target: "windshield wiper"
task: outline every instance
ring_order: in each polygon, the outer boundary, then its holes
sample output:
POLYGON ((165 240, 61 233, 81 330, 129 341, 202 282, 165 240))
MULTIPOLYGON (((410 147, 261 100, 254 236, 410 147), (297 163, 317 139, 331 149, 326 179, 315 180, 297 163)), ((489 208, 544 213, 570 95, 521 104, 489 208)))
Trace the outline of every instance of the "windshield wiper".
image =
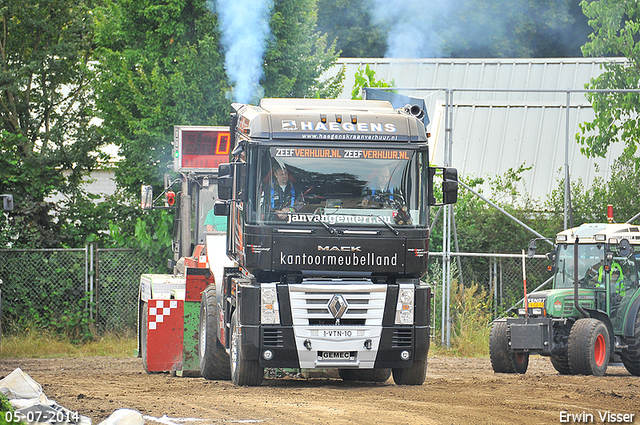
POLYGON ((320 218, 321 219, 317 221, 328 231, 329 234, 335 234, 336 232, 336 230, 323 221, 322 222, 322 217, 320 213, 318 211, 319 208, 314 211, 313 217, 314 216, 318 215, 320 218))
POLYGON ((399 231, 396 229, 389 223, 383 219, 380 218, 380 216, 377 216, 378 221, 380 221, 386 226, 397 236, 399 235, 399 231))

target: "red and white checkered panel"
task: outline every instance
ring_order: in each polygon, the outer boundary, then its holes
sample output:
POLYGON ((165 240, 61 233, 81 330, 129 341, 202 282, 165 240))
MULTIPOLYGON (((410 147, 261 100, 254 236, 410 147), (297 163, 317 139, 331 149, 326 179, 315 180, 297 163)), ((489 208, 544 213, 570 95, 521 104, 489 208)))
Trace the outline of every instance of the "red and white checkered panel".
POLYGON ((147 344, 147 371, 165 371, 182 370, 183 354, 184 322, 184 300, 162 299, 153 299, 148 301, 147 344))
POLYGON ((171 316, 173 310, 174 316, 178 308, 178 300, 149 300, 148 323, 148 330, 154 330, 158 329, 158 324, 162 325, 161 324, 165 322, 165 316, 169 321, 169 316, 171 316))

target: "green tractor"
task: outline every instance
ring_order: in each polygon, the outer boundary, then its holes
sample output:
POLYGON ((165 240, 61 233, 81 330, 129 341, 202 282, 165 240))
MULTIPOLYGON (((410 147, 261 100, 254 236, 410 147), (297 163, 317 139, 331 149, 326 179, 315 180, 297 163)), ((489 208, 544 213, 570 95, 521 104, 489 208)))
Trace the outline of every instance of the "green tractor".
MULTIPOLYGON (((524 308, 518 308, 518 316, 494 320, 490 334, 490 360, 495 373, 526 373, 530 354, 537 354, 550 357, 551 363, 560 374, 604 375, 610 362, 621 362, 632 375, 640 376, 640 293, 639 289, 640 257, 640 226, 625 224, 585 224, 559 233, 556 238, 556 248, 546 256, 553 261, 553 289, 525 294, 524 308)), ((529 255, 535 253, 535 240, 529 246, 529 255)))

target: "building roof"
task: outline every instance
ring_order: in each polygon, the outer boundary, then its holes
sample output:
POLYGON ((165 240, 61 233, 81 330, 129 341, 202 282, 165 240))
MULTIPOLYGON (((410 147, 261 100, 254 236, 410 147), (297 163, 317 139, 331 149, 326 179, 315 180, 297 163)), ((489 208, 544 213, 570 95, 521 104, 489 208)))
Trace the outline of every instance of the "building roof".
POLYGON ((594 119, 593 111, 584 94, 585 84, 602 72, 602 65, 607 62, 626 63, 625 58, 495 59, 383 59, 374 58, 352 59, 340 59, 327 75, 335 75, 341 67, 345 68, 345 84, 340 98, 349 98, 355 80, 354 75, 368 65, 375 73, 376 79, 394 83, 400 94, 424 98, 431 121, 429 125, 432 164, 444 165, 447 92, 452 96, 451 132, 452 148, 450 165, 456 167, 462 177, 486 177, 501 176, 510 169, 517 169, 523 164, 533 168, 523 174, 523 188, 535 199, 544 200, 564 177, 565 146, 568 146, 568 161, 571 181, 582 179, 587 187, 598 177, 608 179, 612 163, 621 154, 624 147, 620 143, 612 145, 606 158, 587 158, 581 154, 575 135, 580 132, 578 124, 594 119))

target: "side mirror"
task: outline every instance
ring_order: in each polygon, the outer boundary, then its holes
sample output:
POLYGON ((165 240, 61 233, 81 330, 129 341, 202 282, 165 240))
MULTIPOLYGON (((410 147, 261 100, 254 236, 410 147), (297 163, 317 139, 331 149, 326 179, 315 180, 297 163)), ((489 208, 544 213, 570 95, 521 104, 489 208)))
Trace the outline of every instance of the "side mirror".
POLYGON ((449 167, 443 169, 443 181, 442 185, 443 199, 443 204, 453 204, 457 202, 459 184, 458 183, 458 176, 457 169, 449 167))
POLYGON ((627 257, 630 254, 631 250, 630 244, 629 240, 625 239, 622 239, 619 243, 618 245, 619 255, 623 257, 627 257))
POLYGON ((229 216, 230 212, 230 204, 227 202, 216 202, 214 205, 214 215, 219 216, 229 216))
POLYGON ((537 244, 535 239, 531 239, 529 243, 527 252, 527 256, 532 259, 535 254, 537 248, 537 244))
POLYGON ((245 200, 246 195, 244 190, 246 177, 246 163, 236 162, 230 163, 220 164, 218 170, 218 196, 220 199, 227 200, 233 199, 234 197, 240 200, 245 200))
POLYGON ((218 187, 218 196, 220 199, 227 200, 231 199, 232 195, 233 181, 232 171, 232 167, 230 163, 219 164, 218 171, 218 177, 217 181, 218 187))
POLYGON ((151 185, 142 185, 141 188, 141 208, 144 210, 148 210, 152 209, 153 205, 153 189, 151 185))

